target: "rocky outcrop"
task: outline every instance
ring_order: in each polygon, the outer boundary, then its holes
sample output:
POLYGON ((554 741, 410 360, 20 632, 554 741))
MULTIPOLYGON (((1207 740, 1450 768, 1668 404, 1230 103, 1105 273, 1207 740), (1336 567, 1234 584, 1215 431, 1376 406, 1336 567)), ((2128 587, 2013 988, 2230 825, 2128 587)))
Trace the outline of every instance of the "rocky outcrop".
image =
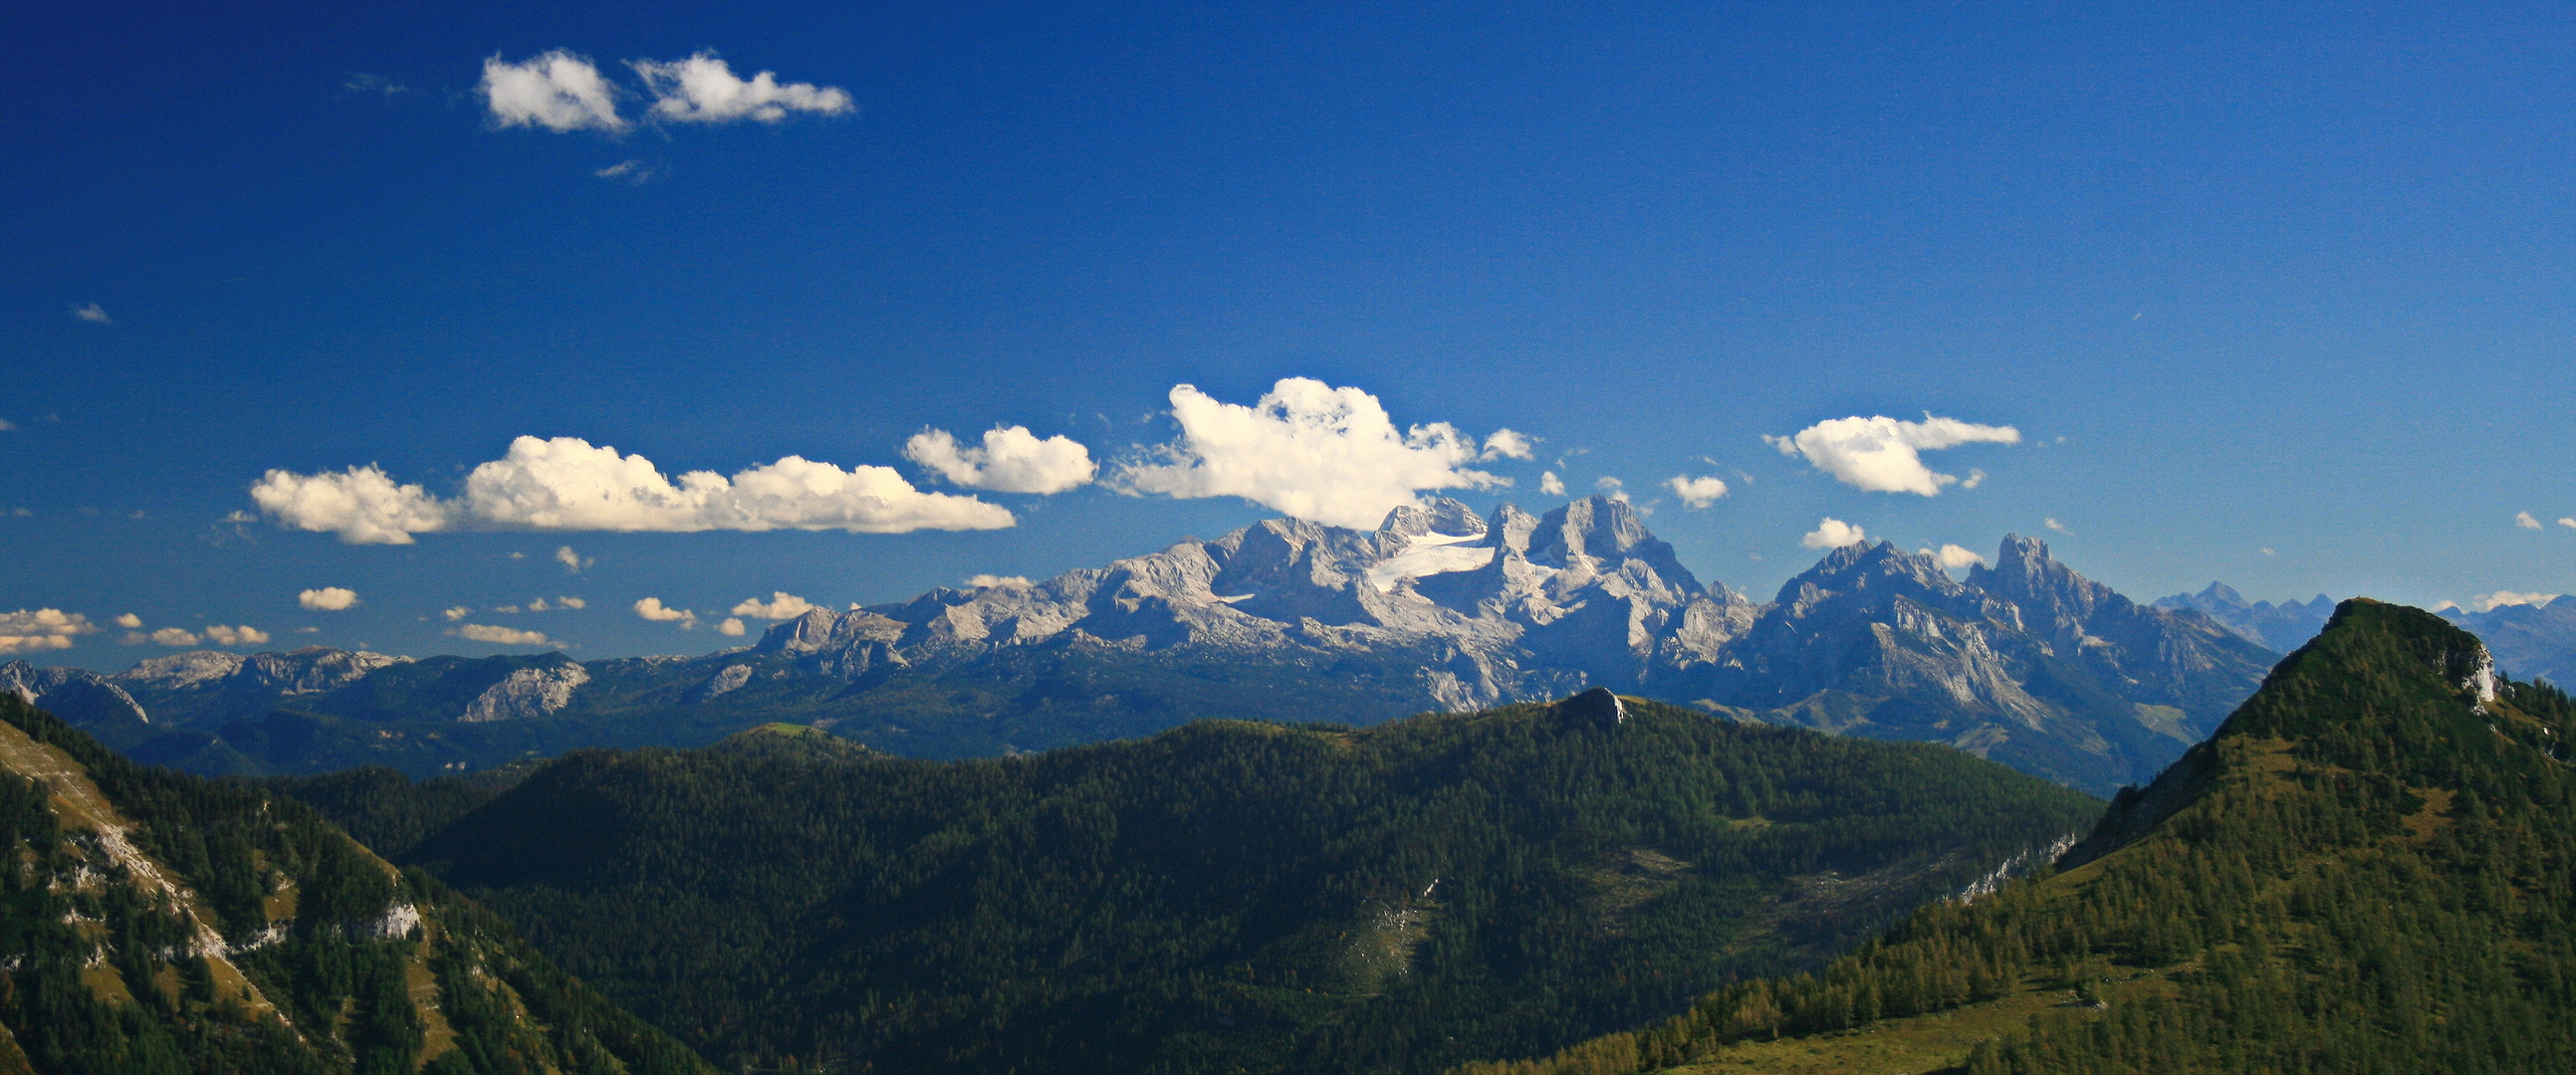
POLYGON ((406 657, 309 645, 289 652, 268 652, 245 656, 211 650, 190 651, 146 659, 113 679, 138 689, 178 692, 264 693, 284 697, 324 693, 356 681, 381 668, 411 661, 406 657))
POLYGON ((568 705, 575 690, 591 679, 588 671, 579 664, 566 660, 559 663, 514 671, 476 697, 456 719, 461 722, 476 723, 515 719, 530 719, 554 714, 568 705))

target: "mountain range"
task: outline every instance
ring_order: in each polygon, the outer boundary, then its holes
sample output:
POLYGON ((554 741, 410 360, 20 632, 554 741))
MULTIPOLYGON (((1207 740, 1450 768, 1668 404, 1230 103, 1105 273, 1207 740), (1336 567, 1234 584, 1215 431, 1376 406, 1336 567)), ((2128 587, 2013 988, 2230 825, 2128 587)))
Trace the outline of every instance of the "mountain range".
POLYGON ((704 656, 575 661, 562 655, 414 659, 322 649, 244 657, 205 650, 156 658, 115 676, 14 664, 0 669, 0 687, 42 702, 138 758, 208 773, 314 772, 380 762, 419 776, 478 769, 582 746, 699 745, 774 719, 813 725, 901 756, 990 756, 1146 734, 1207 715, 1370 724, 1400 715, 1558 697, 1597 685, 1727 716, 1870 737, 1940 741, 2101 795, 2150 777, 2251 693, 2295 627, 2239 613, 2233 592, 2217 586, 2178 607, 2143 606, 2059 564, 2039 540, 2007 535, 1993 560, 1955 578, 1932 557, 1879 541, 1834 549, 1763 603, 1693 575, 1625 500, 1591 496, 1535 517, 1507 504, 1484 518, 1452 499, 1396 509, 1372 532, 1284 518, 1039 582, 935 589, 900 604, 808 612, 775 625, 753 646, 704 656))

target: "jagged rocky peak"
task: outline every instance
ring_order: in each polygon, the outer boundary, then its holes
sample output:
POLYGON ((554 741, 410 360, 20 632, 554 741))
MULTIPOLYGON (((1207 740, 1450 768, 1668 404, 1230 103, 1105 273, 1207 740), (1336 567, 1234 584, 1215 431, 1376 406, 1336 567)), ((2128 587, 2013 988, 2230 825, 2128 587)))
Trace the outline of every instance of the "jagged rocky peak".
POLYGON ((92 724, 128 719, 149 724, 147 712, 130 694, 110 679, 84 669, 65 667, 37 668, 22 660, 0 665, 0 694, 11 694, 31 705, 37 705, 70 722, 92 724))
POLYGON ((152 690, 235 689, 273 690, 288 695, 319 693, 351 683, 381 668, 409 662, 411 658, 364 651, 347 651, 316 645, 285 652, 261 652, 246 657, 221 651, 196 650, 147 659, 114 679, 152 690))
POLYGON ((456 719, 467 724, 516 719, 530 719, 551 715, 568 706, 575 690, 590 680, 589 671, 580 664, 558 654, 555 660, 538 666, 514 670, 501 681, 486 689, 456 719))
POLYGON ((182 689, 226 678, 235 673, 246 658, 236 654, 212 650, 195 650, 144 659, 131 669, 113 678, 159 689, 182 689))
POLYGON ((1487 523, 1464 503, 1448 497, 1435 497, 1418 506, 1406 505, 1391 510, 1379 528, 1380 533, 1416 537, 1435 535, 1454 537, 1481 537, 1488 531, 1487 523))
POLYGON ((2046 543, 2036 538, 2007 533, 2001 543, 1993 566, 1975 565, 1968 571, 1968 584, 2022 604, 2027 614, 2035 603, 2077 623, 2089 619, 2100 609, 2130 602, 2106 586, 2084 577, 2053 558, 2046 543))
POLYGON ((1953 579, 1931 555, 1908 552, 1888 541, 1854 543, 1828 551, 1813 567, 1785 581, 1774 603, 1798 616, 1838 596, 1853 595, 1872 605, 1899 594, 1946 605, 1971 595, 1976 588, 1953 579))

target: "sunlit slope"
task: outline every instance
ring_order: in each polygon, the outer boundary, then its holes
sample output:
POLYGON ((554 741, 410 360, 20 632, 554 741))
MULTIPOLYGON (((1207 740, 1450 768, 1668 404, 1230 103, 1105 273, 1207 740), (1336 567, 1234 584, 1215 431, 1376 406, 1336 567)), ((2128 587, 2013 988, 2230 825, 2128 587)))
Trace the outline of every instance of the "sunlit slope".
POLYGON ((1685 1015, 1639 1032, 1596 1039, 1545 1060, 1467 1065, 1477 1075, 1657 1071, 1920 1072, 1962 1067, 1975 1074, 2244 1071, 2526 1072, 2576 1070, 2576 835, 2564 741, 2576 707, 2553 687, 2497 681, 2477 639, 2420 610, 2357 600, 2344 603, 2324 633, 2284 662, 2211 741, 2195 748, 2142 793, 2125 793, 2061 873, 1973 901, 1929 907, 1823 973, 1735 985, 1706 995, 1685 1015))
POLYGON ((397 871, 300 804, 253 788, 135 766, 14 696, 0 696, 0 911, 0 1072, 246 1075, 609 1073, 693 1075, 709 1070, 685 1048, 622 1011, 548 963, 500 922, 422 873, 397 871))

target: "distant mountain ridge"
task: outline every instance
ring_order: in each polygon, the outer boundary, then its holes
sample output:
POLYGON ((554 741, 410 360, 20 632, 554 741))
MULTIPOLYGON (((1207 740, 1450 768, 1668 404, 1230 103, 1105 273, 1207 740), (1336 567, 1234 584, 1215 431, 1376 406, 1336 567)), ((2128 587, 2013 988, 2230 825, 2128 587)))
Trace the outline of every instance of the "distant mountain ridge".
POLYGON ((2238 591, 2223 583, 2214 581, 2197 594, 2177 594, 2155 600, 2154 607, 2176 610, 2188 609, 2198 611, 2250 641, 2284 654, 2295 650, 2319 632, 2332 614, 2337 602, 2322 593, 2305 603, 2288 600, 2280 602, 2247 602, 2238 591))
POLYGON ((2198 611, 2143 607, 2058 563, 2040 540, 2008 535, 1994 562, 1955 579, 1932 558, 1880 542, 1835 549, 1764 604, 1692 574, 1626 500, 1591 496, 1535 516, 1507 504, 1485 517, 1448 498, 1394 510, 1374 532, 1280 518, 1031 584, 934 589, 904 603, 809 612, 771 627, 754 646, 700 657, 575 661, 561 655, 411 659, 319 649, 246 657, 200 652, 153 659, 120 676, 22 670, 23 696, 76 701, 86 726, 146 759, 207 772, 308 772, 378 761, 422 776, 584 746, 698 745, 771 719, 815 725, 896 754, 939 757, 1004 754, 1149 733, 1205 715, 1374 722, 1422 710, 1461 711, 1606 687, 1730 716, 1879 738, 1937 740, 2100 794, 2149 777, 2253 690, 2274 656, 2198 611))

